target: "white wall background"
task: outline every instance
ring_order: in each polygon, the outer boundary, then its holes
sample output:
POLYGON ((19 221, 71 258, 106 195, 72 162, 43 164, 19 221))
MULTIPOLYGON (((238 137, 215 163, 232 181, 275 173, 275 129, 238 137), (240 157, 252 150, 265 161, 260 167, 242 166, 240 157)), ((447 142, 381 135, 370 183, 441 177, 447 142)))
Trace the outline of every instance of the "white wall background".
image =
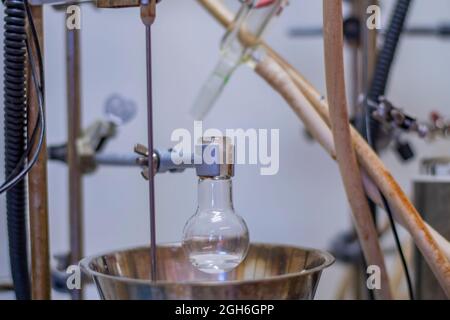
MULTIPOLYGON (((349 228, 350 220, 344 193, 336 165, 318 145, 305 140, 301 125, 284 101, 248 68, 242 67, 236 74, 213 111, 206 119, 205 126, 221 128, 280 128, 280 172, 274 176, 260 176, 257 166, 242 166, 238 168, 234 184, 235 207, 248 223, 253 241, 275 242, 327 249, 336 233, 349 228)), ((219 40, 225 31, 194 1, 165 0, 158 6, 158 17, 153 29, 155 124, 155 145, 162 148, 171 146, 170 135, 175 128, 194 128, 188 111, 201 85, 217 61, 219 50, 219 40)), ((107 152, 130 152, 136 142, 146 142, 145 39, 138 9, 99 10, 84 5, 82 16, 82 42, 83 124, 87 125, 102 116, 104 100, 113 92, 135 100, 139 107, 138 117, 121 130, 120 136, 109 145, 107 152)), ((104 251, 147 244, 149 240, 147 186, 136 169, 103 169, 85 179, 85 231, 86 255, 92 255, 104 251)), ((450 43, 437 39, 408 38, 403 41, 394 71, 389 95, 392 100, 425 119, 430 109, 439 110, 448 115, 450 72, 450 43)), ((320 25, 322 20, 321 0, 292 0, 290 6, 272 29, 267 40, 310 80, 321 91, 325 93, 322 39, 289 39, 287 29, 294 26, 320 25)), ((47 99, 48 144, 60 143, 66 140, 66 98, 64 56, 64 14, 45 8, 45 40, 47 99)), ((196 204, 196 177, 192 171, 177 175, 166 174, 156 177, 158 242, 179 241, 184 223, 194 211, 196 204)), ((49 193, 52 254, 68 250, 67 187, 67 171, 64 165, 51 163, 49 167, 49 193)), ((414 5, 410 23, 432 24, 450 19, 450 2, 445 0, 417 0, 414 5)), ((417 174, 418 164, 402 165, 393 154, 386 154, 385 161, 408 191, 412 175, 417 174)), ((332 298, 343 269, 339 264, 325 271, 318 293, 318 298, 332 298)), ((6 226, 3 195, 0 199, 0 278, 8 276, 6 226)), ((415 145, 422 156, 448 154, 448 145, 442 142, 428 147, 421 141, 415 145)), ((385 21, 393 1, 385 0, 383 14, 385 21)), ((0 150, 4 142, 0 138, 0 150)))

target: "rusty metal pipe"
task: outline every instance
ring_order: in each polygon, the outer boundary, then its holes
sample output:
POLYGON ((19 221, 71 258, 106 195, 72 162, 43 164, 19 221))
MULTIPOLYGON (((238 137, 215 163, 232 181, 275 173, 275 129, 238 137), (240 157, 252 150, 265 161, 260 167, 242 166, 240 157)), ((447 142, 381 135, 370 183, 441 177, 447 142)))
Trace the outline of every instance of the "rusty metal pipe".
MULTIPOLYGON (((31 266, 32 299, 37 300, 46 300, 51 299, 50 260, 49 237, 48 212, 47 162, 47 148, 45 138, 44 139, 39 157, 28 176, 29 215, 30 223, 31 266)), ((28 104, 28 138, 29 140, 39 114, 39 109, 37 93, 30 73, 27 78, 28 104)), ((31 11, 33 18, 42 52, 43 55, 43 10, 42 6, 32 6, 31 11)), ((37 73, 37 77, 39 74, 39 67, 36 63, 37 73)), ((33 59, 37 62, 37 57, 35 53, 33 59)), ((29 155, 35 154, 34 148, 29 155)), ((29 37, 31 40, 31 35, 29 31, 29 37)), ((29 66, 28 70, 31 70, 29 66)))
POLYGON ((382 288, 377 293, 380 299, 392 299, 390 287, 383 254, 378 240, 378 236, 364 190, 360 171, 353 146, 349 124, 346 96, 343 57, 343 35, 342 0, 329 1, 323 0, 324 12, 324 37, 326 80, 329 104, 330 120, 334 138, 337 158, 348 199, 352 209, 356 228, 366 260, 368 265, 376 265, 381 269, 382 288))

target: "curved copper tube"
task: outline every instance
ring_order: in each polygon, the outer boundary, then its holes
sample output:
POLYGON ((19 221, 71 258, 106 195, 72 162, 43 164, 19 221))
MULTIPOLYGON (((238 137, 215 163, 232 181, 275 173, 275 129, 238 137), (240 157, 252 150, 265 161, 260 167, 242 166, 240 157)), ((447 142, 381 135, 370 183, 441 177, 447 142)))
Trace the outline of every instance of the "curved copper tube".
POLYGON ((345 86, 343 47, 343 31, 342 0, 324 0, 323 5, 324 33, 325 65, 326 78, 331 126, 334 138, 337 159, 348 200, 352 210, 356 229, 367 264, 379 266, 381 273, 381 290, 375 292, 380 299, 392 299, 387 272, 382 251, 378 239, 378 235, 365 194, 360 170, 351 138, 345 86))

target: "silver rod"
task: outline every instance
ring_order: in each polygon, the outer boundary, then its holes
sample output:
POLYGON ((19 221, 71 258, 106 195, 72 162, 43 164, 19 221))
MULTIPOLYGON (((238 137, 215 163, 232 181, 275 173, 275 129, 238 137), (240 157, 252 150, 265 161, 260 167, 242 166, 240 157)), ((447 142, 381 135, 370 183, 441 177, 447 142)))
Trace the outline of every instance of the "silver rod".
MULTIPOLYGON (((153 108, 152 85, 152 68, 151 25, 146 25, 146 46, 147 84, 147 104, 148 126, 148 150, 154 150, 153 143, 153 108)), ((152 281, 157 281, 156 258, 156 232, 155 193, 154 179, 149 179, 149 199, 150 221, 151 261, 151 277, 152 281)), ((154 172, 153 157, 148 157, 148 164, 149 172, 154 172)))
MULTIPOLYGON (((81 133, 81 86, 80 53, 80 30, 68 30, 66 27, 66 51, 67 77, 67 108, 68 130, 67 159, 69 175, 69 220, 70 224, 69 229, 71 260, 71 264, 77 264, 84 257, 83 220, 83 192, 82 177, 83 175, 79 160, 79 156, 76 142, 81 133)), ((71 290, 71 295, 73 300, 83 300, 83 290, 71 290)))
POLYGON ((136 161, 136 155, 132 154, 98 154, 96 155, 95 156, 95 163, 98 165, 110 166, 131 167, 139 167, 139 165, 136 161))

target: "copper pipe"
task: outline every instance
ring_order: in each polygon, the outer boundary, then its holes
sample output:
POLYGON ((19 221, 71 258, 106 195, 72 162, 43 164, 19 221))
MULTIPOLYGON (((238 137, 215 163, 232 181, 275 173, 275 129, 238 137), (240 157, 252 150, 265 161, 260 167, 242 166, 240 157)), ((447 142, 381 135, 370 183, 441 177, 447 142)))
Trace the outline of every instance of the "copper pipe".
POLYGON ((282 96, 305 126, 308 131, 313 137, 328 153, 334 160, 336 159, 335 148, 332 134, 327 124, 313 108, 308 100, 296 86, 288 74, 275 60, 268 56, 258 62, 255 68, 255 72, 269 84, 276 91, 282 96))
MULTIPOLYGON (((68 194, 69 204, 70 264, 77 264, 83 257, 83 201, 82 172, 77 147, 77 139, 82 135, 81 122, 81 96, 80 73, 80 31, 76 29, 70 30, 66 27, 66 53, 67 75, 67 120, 68 130, 67 159, 69 175, 69 189, 68 194)), ((73 290, 71 294, 73 300, 81 300, 83 295, 81 290, 73 290)))
MULTIPOLYGON (((29 207, 31 259, 31 273, 32 299, 37 300, 51 300, 50 262, 48 212, 47 164, 47 150, 45 137, 38 160, 28 175, 28 185, 29 207)), ((28 130, 27 132, 29 140, 39 114, 39 108, 37 92, 32 79, 31 72, 29 71, 27 77, 28 105, 28 130)), ((42 53, 43 55, 43 10, 42 6, 31 6, 31 11, 36 29, 42 53)), ((36 76, 39 77, 39 65, 36 63, 36 76)), ((33 53, 33 60, 38 61, 37 55, 33 53)), ((30 30, 28 34, 29 39, 33 39, 30 30)), ((33 155, 36 151, 33 149, 29 155, 33 155)), ((28 70, 31 70, 29 65, 28 70)))
POLYGON ((325 64, 326 78, 331 126, 334 138, 337 158, 348 200, 352 209, 356 229, 367 264, 379 266, 381 273, 381 288, 374 292, 380 299, 391 299, 390 285, 382 251, 378 239, 378 235, 363 186, 362 178, 351 139, 345 85, 343 47, 343 31, 342 0, 328 1, 324 0, 323 4, 325 64))
MULTIPOLYGON (((273 58, 267 56, 256 65, 255 72, 268 82, 285 100, 303 123, 308 131, 314 138, 327 152, 333 160, 336 160, 335 148, 332 134, 328 124, 328 115, 322 119, 320 117, 314 106, 313 102, 308 100, 306 95, 298 87, 298 83, 294 79, 289 76, 289 72, 281 67, 273 58)), ((383 209, 383 204, 377 186, 369 176, 367 172, 366 168, 362 168, 364 188, 370 199, 383 209)), ((450 259, 450 243, 431 227, 425 224, 433 238, 448 259, 450 259)), ((405 224, 395 211, 397 221, 403 225, 405 224)), ((321 101, 317 100, 314 103, 318 104, 321 101)))

